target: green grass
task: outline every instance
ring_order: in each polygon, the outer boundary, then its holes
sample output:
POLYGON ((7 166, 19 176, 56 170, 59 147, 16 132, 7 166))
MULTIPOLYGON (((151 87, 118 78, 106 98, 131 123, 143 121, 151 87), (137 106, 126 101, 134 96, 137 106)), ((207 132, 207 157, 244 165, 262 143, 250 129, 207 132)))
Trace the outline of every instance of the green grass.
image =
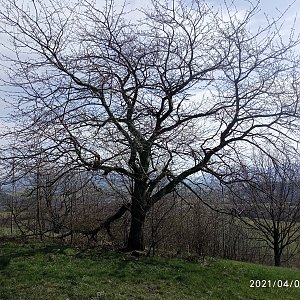
POLYGON ((12 232, 10 227, 6 227, 2 226, 1 228, 0 226, 0 238, 3 237, 9 236, 14 237, 19 236, 20 234, 20 230, 17 228, 13 228, 12 232))
POLYGON ((115 253, 96 254, 92 252, 81 252, 75 249, 54 245, 33 244, 25 245, 8 243, 0 246, 0 300, 9 299, 15 300, 22 299, 65 300, 108 299, 231 299, 300 299, 300 288, 249 288, 251 279, 270 280, 300 280, 300 271, 295 269, 269 267, 247 263, 216 259, 209 259, 203 264, 187 262, 179 259, 155 258, 144 258, 136 259, 126 255, 115 253))
POLYGON ((11 229, 8 227, 0 227, 0 236, 4 236, 11 235, 11 229))

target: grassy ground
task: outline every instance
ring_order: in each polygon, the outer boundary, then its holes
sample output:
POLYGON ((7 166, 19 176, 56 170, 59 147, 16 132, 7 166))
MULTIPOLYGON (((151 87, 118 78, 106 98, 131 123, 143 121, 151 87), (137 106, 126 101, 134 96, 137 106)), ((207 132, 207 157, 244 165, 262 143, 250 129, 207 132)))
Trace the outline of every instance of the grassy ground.
POLYGON ((155 258, 134 258, 127 255, 112 253, 99 254, 82 252, 72 248, 66 248, 61 246, 36 244, 28 245, 7 243, 0 245, 0 300, 9 299, 13 300, 24 299, 62 300, 109 299, 225 299, 300 299, 300 288, 291 287, 250 288, 250 280, 279 280, 300 280, 300 270, 270 267, 246 263, 215 259, 210 259, 203 263, 192 263, 177 259, 155 258))

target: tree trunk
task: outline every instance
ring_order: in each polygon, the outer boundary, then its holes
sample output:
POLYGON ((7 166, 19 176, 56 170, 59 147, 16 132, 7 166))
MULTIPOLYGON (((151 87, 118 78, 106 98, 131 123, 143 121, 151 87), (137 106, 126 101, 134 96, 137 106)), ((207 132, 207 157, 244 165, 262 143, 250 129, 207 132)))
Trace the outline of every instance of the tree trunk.
POLYGON ((280 266, 281 264, 281 255, 278 253, 274 253, 274 265, 276 266, 280 266))
POLYGON ((144 250, 143 228, 146 216, 147 210, 147 203, 145 197, 146 186, 145 182, 140 181, 136 179, 134 190, 132 197, 131 212, 131 222, 129 235, 127 245, 125 249, 128 251, 137 250, 144 250))
POLYGON ((276 228, 273 233, 274 235, 274 242, 273 246, 274 252, 274 265, 276 266, 280 266, 281 262, 281 254, 282 252, 280 247, 279 238, 279 230, 276 228))
POLYGON ((275 243, 274 246, 274 265, 276 266, 280 266, 281 264, 281 253, 279 243, 275 243))
POLYGON ((132 210, 132 216, 130 229, 128 241, 126 248, 126 250, 130 251, 135 250, 144 250, 143 228, 146 213, 135 212, 135 214, 132 210))

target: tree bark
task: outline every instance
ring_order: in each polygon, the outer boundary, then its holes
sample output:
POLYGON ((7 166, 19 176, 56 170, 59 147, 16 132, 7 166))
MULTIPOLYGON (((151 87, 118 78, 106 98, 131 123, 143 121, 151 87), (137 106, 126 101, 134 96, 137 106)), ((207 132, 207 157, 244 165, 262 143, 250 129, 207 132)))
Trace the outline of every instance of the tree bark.
POLYGON ((273 233, 274 235, 274 242, 273 246, 274 252, 274 265, 276 266, 280 266, 281 264, 281 253, 282 253, 279 242, 279 230, 276 228, 275 228, 273 233))
POLYGON ((129 235, 127 245, 125 249, 126 251, 139 250, 144 250, 144 246, 143 229, 147 211, 148 211, 147 206, 146 195, 146 183, 138 180, 135 183, 134 191, 132 196, 131 213, 131 222, 129 235))
POLYGON ((144 213, 139 212, 135 212, 135 214, 132 210, 132 217, 129 235, 128 242, 126 248, 127 251, 138 250, 144 250, 143 226, 144 224, 146 214, 144 213))
POLYGON ((280 253, 274 253, 274 265, 276 266, 280 266, 281 264, 281 257, 280 253))

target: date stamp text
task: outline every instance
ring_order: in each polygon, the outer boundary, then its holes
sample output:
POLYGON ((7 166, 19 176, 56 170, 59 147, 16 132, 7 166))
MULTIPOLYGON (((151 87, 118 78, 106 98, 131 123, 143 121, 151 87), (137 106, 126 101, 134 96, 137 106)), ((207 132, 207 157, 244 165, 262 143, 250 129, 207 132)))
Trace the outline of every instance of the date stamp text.
POLYGON ((275 280, 260 280, 256 279, 258 280, 250 280, 250 288, 300 288, 300 280, 285 280, 281 279, 275 280))

